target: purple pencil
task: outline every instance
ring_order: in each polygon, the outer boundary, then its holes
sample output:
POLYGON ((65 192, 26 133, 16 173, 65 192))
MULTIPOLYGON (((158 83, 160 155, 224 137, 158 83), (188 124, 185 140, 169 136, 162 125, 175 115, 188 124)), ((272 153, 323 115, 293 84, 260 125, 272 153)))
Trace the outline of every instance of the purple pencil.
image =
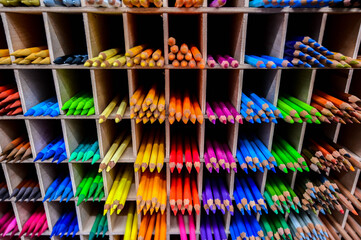
POLYGON ((239 62, 230 56, 229 55, 225 55, 224 57, 229 63, 233 68, 237 68, 239 66, 239 62))
POLYGON ((218 63, 223 67, 221 68, 227 68, 229 67, 229 63, 225 58, 220 55, 216 55, 216 59, 218 63))
POLYGON ((206 140, 206 147, 209 159, 213 166, 216 166, 217 160, 216 155, 214 151, 213 147, 210 140, 206 140))
POLYGON ((217 186, 218 185, 217 182, 218 179, 214 178, 211 178, 211 182, 212 182, 211 186, 214 199, 214 202, 217 208, 220 210, 222 202, 222 200, 219 190, 217 186))
POLYGON ((214 168, 217 173, 219 173, 220 168, 218 163, 216 163, 216 166, 214 168))
POLYGON ((214 125, 216 122, 216 117, 209 103, 207 101, 206 104, 206 113, 210 122, 212 122, 214 125))
POLYGON ((205 192, 204 190, 202 193, 202 199, 204 204, 203 205, 204 208, 208 216, 209 214, 209 207, 206 201, 206 197, 205 192))
POLYGON ((227 0, 213 0, 212 3, 211 2, 209 6, 211 7, 215 7, 218 8, 224 6, 226 4, 227 0))
POLYGON ((233 125, 234 123, 234 118, 230 111, 229 110, 223 102, 220 102, 219 104, 222 109, 223 113, 225 113, 225 114, 229 123, 230 121, 233 125))
POLYGON ((209 157, 207 152, 205 152, 204 155, 204 159, 206 166, 206 167, 211 174, 212 172, 213 167, 211 161, 210 163, 209 157))
POLYGON ((204 219, 203 223, 205 223, 205 227, 207 236, 207 239, 209 240, 213 239, 212 234, 212 230, 210 222, 210 219, 208 217, 204 217, 204 219))
POLYGON ((14 215, 11 219, 10 223, 8 224, 4 232, 3 233, 3 237, 5 236, 14 229, 17 224, 15 216, 14 215))
POLYGON ((223 223, 222 218, 218 217, 216 219, 218 227, 220 234, 222 240, 227 240, 227 236, 225 232, 224 224, 223 223))
POLYGON ((237 166, 234 158, 227 144, 223 142, 222 147, 227 157, 227 160, 229 161, 230 167, 235 171, 233 172, 237 173, 237 166))
POLYGON ((214 68, 216 64, 216 62, 212 56, 210 55, 208 55, 207 62, 208 66, 212 68, 214 68))
POLYGON ((218 117, 219 121, 224 124, 228 123, 227 122, 227 118, 225 114, 223 112, 221 108, 218 104, 217 102, 213 102, 212 105, 213 108, 218 117))
POLYGON ((215 215, 216 214, 212 214, 211 216, 211 220, 213 232, 214 238, 216 240, 221 240, 221 239, 217 223, 215 215))
POLYGON ((217 183, 219 183, 219 188, 222 196, 223 202, 225 206, 228 209, 226 210, 230 210, 230 205, 231 207, 232 202, 227 189, 223 181, 221 180, 217 183))
POLYGON ((239 113, 236 109, 230 102, 226 102, 225 104, 232 114, 235 120, 241 124, 243 124, 242 116, 239 113))
POLYGON ((212 141, 213 147, 214 151, 215 150, 218 161, 218 163, 224 170, 225 168, 225 157, 222 150, 220 146, 216 140, 214 140, 212 141))
POLYGON ((205 225, 204 221, 204 217, 202 217, 202 220, 200 226, 200 236, 201 240, 208 240, 207 238, 205 225))
POLYGON ((206 178, 205 180, 205 184, 204 188, 205 196, 206 198, 202 200, 205 201, 206 201, 208 206, 209 206, 211 210, 212 209, 213 203, 213 196, 211 186, 209 181, 210 180, 206 178))

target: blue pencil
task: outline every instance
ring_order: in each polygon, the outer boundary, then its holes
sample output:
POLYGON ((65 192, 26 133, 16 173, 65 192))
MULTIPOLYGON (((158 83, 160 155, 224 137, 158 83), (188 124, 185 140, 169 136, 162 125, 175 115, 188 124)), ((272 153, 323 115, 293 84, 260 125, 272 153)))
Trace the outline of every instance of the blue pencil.
POLYGON ((265 157, 266 157, 268 161, 277 167, 278 166, 276 161, 274 157, 265 145, 256 137, 254 137, 253 140, 257 146, 262 152, 265 157))
POLYGON ((242 137, 242 140, 248 151, 252 158, 253 163, 257 166, 260 171, 263 172, 263 169, 255 152, 248 140, 246 138, 242 137))
POLYGON ((254 167, 253 160, 252 162, 252 157, 249 152, 245 144, 244 144, 242 139, 240 137, 238 140, 238 147, 240 150, 242 155, 247 163, 251 168, 254 167))
POLYGON ((300 50, 306 48, 307 48, 307 46, 301 42, 299 41, 286 41, 285 44, 286 47, 292 49, 296 49, 300 50))
POLYGON ((248 108, 244 102, 241 103, 241 107, 247 114, 247 110, 249 109, 252 111, 248 114, 252 117, 254 117, 256 115, 253 110, 252 108, 248 108))
POLYGON ((254 93, 251 93, 250 96, 251 100, 253 100, 253 102, 254 102, 265 111, 271 112, 271 110, 266 102, 265 102, 258 96, 254 93))
POLYGON ((260 68, 266 68, 266 66, 263 62, 256 58, 246 55, 245 56, 245 62, 253 66, 253 67, 260 68))
POLYGON ((259 60, 260 61, 262 61, 268 69, 272 69, 277 68, 276 64, 274 62, 264 58, 257 56, 253 55, 249 55, 252 57, 259 60))
POLYGON ((247 240, 249 236, 248 236, 245 224, 243 222, 242 217, 239 212, 236 211, 234 219, 234 225, 238 230, 238 236, 241 236, 242 240, 243 239, 247 238, 247 240))
POLYGON ((267 206, 261 193, 253 180, 250 176, 247 176, 247 181, 252 190, 252 192, 254 195, 255 199, 257 199, 257 202, 262 208, 266 213, 267 215, 268 213, 268 211, 267 206))
POLYGON ((269 162, 268 161, 264 155, 263 156, 262 152, 257 146, 254 142, 250 141, 250 143, 256 154, 262 166, 267 168, 267 170, 270 170, 269 162))
POLYGON ((243 178, 240 178, 239 181, 246 195, 248 202, 248 203, 255 213, 257 213, 257 210, 255 200, 246 182, 243 178))
POLYGON ((241 203, 248 214, 251 214, 250 205, 248 204, 248 200, 245 192, 244 191, 240 182, 237 177, 236 179, 235 177, 235 191, 238 195, 238 199, 241 201, 238 203, 241 203))
POLYGON ((238 149, 237 148, 236 155, 236 156, 238 160, 240 166, 244 172, 246 172, 247 175, 248 173, 247 164, 244 159, 240 150, 238 149))

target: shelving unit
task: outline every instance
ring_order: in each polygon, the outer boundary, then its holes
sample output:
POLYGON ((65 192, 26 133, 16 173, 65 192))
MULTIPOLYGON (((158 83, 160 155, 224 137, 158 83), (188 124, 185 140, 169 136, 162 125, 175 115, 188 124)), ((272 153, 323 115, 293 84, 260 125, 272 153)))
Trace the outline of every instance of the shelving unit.
MULTIPOLYGON (((163 50, 166 65, 162 68, 94 68, 68 65, 0 65, 0 83, 13 82, 18 87, 24 112, 36 104, 52 96, 56 96, 60 106, 81 89, 86 89, 94 95, 95 116, 68 116, 48 117, 0 116, 0 149, 23 132, 30 138, 33 157, 54 138, 61 134, 64 138, 68 157, 85 136, 94 136, 99 142, 100 153, 103 158, 118 132, 127 128, 132 134, 132 142, 118 163, 116 169, 125 164, 133 164, 144 132, 158 124, 136 124, 134 120, 129 120, 129 108, 119 125, 114 122, 114 112, 104 124, 98 124, 99 115, 111 100, 115 93, 131 94, 142 84, 159 81, 164 88, 167 106, 171 91, 181 86, 192 86, 200 103, 201 109, 205 114, 205 103, 217 94, 228 99, 239 111, 242 90, 255 92, 275 104, 280 94, 287 92, 309 104, 314 86, 325 90, 335 88, 361 96, 361 69, 293 69, 258 70, 243 62, 245 54, 267 54, 282 58, 286 38, 296 35, 309 35, 332 50, 355 57, 360 53, 361 31, 361 10, 324 8, 318 9, 294 9, 290 8, 276 9, 248 8, 248 1, 233 0, 230 7, 217 9, 204 6, 196 9, 174 8, 174 0, 164 0, 163 8, 90 8, 82 1, 82 7, 25 7, 1 8, 0 39, 0 48, 9 48, 11 52, 20 48, 45 45, 49 48, 51 61, 60 56, 71 53, 82 53, 94 58, 100 51, 113 47, 126 49, 146 41, 163 50), (223 53, 228 53, 241 62, 237 69, 176 69, 168 62, 167 38, 173 35, 177 40, 198 44, 203 55, 223 53), (214 27, 218 23, 224 24, 222 28, 214 27), (342 36, 341 42, 337 36, 342 36)), ((304 137, 313 134, 322 134, 348 148, 360 159, 361 153, 361 127, 357 125, 346 125, 334 124, 328 125, 288 124, 280 120, 278 124, 220 124, 212 125, 206 118, 204 123, 190 126, 178 123, 171 125, 167 121, 161 126, 165 131, 167 189, 168 195, 170 186, 169 153, 173 128, 188 128, 196 136, 201 159, 203 163, 205 136, 223 136, 235 157, 238 135, 242 132, 256 134, 270 150, 274 136, 279 134, 285 138, 300 152, 303 145, 304 137)), ((96 213, 94 208, 102 208, 110 190, 115 174, 114 170, 109 173, 103 172, 105 196, 100 203, 89 201, 76 207, 76 199, 68 203, 50 202, 40 203, 41 198, 35 203, 0 203, 1 207, 13 208, 20 229, 37 205, 44 204, 50 231, 43 233, 46 239, 63 210, 68 207, 76 209, 80 230, 76 239, 87 240, 96 213)), ((31 174, 39 180, 42 196, 60 171, 70 174, 74 191, 88 168, 98 168, 98 163, 92 166, 88 161, 84 163, 64 161, 60 166, 48 161, 34 163, 29 159, 22 164, 1 163, 10 193, 23 178, 31 174)), ((126 209, 118 216, 108 216, 109 228, 107 238, 116 240, 124 233, 126 218, 126 209)), ((355 173, 334 174, 353 193, 360 174, 359 168, 355 173)), ((168 239, 180 234, 168 204, 167 209, 168 239)), ((141 174, 136 173, 127 201, 134 201, 141 174)), ((267 172, 251 174, 263 193, 267 172)), ((232 170, 225 178, 232 197, 235 174, 232 170)), ((198 189, 201 197, 204 168, 202 164, 198 178, 198 189)), ((335 215, 344 228, 349 211, 342 215, 335 215)), ((226 231, 228 234, 231 217, 228 211, 224 217, 226 231)), ((290 173, 286 176, 293 187, 297 177, 297 173, 290 173)), ((200 216, 196 216, 196 232, 199 239, 200 216)))

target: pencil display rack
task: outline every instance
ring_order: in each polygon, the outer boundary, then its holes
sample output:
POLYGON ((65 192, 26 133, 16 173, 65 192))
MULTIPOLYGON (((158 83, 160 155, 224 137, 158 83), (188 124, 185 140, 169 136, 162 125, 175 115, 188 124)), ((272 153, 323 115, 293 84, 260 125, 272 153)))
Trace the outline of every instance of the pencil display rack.
MULTIPOLYGON (((88 54, 90 58, 98 55, 101 51, 116 47, 125 50, 139 44, 148 43, 162 50, 165 60, 165 67, 147 68, 133 67, 105 68, 74 65, 0 65, 0 84, 13 83, 19 89, 21 104, 24 112, 42 101, 55 96, 61 108, 66 101, 82 90, 89 91, 94 98, 95 116, 66 116, 64 110, 56 117, 0 116, 0 149, 22 134, 29 138, 33 157, 20 163, 1 163, 0 178, 5 177, 10 195, 21 180, 30 177, 39 182, 42 197, 35 202, 17 202, 13 199, 0 203, 0 217, 3 209, 13 209, 20 232, 23 225, 37 206, 44 205, 49 228, 39 239, 47 239, 58 218, 68 209, 76 211, 79 229, 76 239, 87 240, 98 210, 103 208, 118 170, 126 165, 134 165, 144 132, 156 127, 165 128, 165 167, 167 179, 167 192, 169 197, 171 172, 169 167, 170 145, 173 129, 189 131, 196 138, 202 165, 197 177, 198 194, 201 200, 203 183, 205 139, 212 137, 225 140, 235 157, 239 133, 255 134, 271 151, 274 136, 282 136, 300 153, 306 136, 322 135, 350 150, 355 158, 361 162, 361 127, 356 124, 341 125, 333 123, 328 125, 288 124, 280 119, 278 124, 272 123, 251 124, 247 122, 230 124, 210 123, 205 115, 206 101, 219 98, 229 101, 240 111, 242 91, 252 91, 276 105, 279 94, 287 93, 309 104, 314 87, 321 90, 335 89, 361 96, 361 69, 288 69, 259 70, 244 62, 245 55, 258 53, 283 58, 286 39, 295 36, 309 36, 330 49, 355 58, 360 54, 361 34, 361 9, 336 9, 248 8, 248 1, 234 0, 221 9, 208 8, 206 0, 203 7, 194 9, 174 8, 174 0, 164 0, 163 8, 91 8, 82 0, 82 6, 73 8, 57 7, 45 7, 41 1, 41 7, 28 7, 0 8, 0 48, 8 48, 11 53, 18 49, 36 46, 48 46, 51 61, 66 54, 88 54), (168 107, 171 92, 176 90, 191 89, 198 100, 205 118, 202 124, 168 123, 168 112, 164 123, 144 124, 131 119, 129 106, 121 123, 115 123, 115 110, 104 123, 99 124, 99 116, 116 94, 132 96, 139 86, 156 82, 164 89, 166 105, 168 107), (70 175, 74 193, 87 171, 96 169, 116 137, 123 130, 128 130, 132 136, 131 142, 113 170, 109 172, 102 171, 105 196, 98 202, 91 199, 76 206, 77 198, 73 198, 67 203, 58 200, 41 202, 48 187, 61 174, 70 175), (176 68, 171 65, 168 56, 169 49, 168 42, 169 37, 198 46, 203 56, 210 54, 229 54, 241 63, 236 69, 209 68, 201 69, 176 68), (99 141, 100 160, 93 165, 88 161, 52 163, 52 159, 33 163, 34 157, 57 136, 63 136, 68 157, 87 136, 99 141)), ((106 238, 112 240, 118 240, 124 235, 128 204, 120 215, 107 216, 109 227, 106 238)), ((341 173, 331 172, 353 195, 361 172, 357 168, 355 172, 341 173)), ((177 219, 173 214, 167 200, 167 239, 179 238, 177 219)), ((239 167, 237 172, 222 172, 232 200, 235 177, 242 171, 239 167)), ((262 194, 265 188, 267 170, 263 173, 258 171, 251 174, 262 194)), ((140 170, 135 176, 126 202, 135 201, 141 174, 140 170)), ((346 210, 344 215, 333 212, 336 219, 344 228, 350 211, 346 210)), ((298 172, 283 175, 293 188, 298 172)), ((223 218, 228 236, 231 216, 227 210, 223 218)), ((200 216, 196 215, 196 235, 199 240, 200 216)))

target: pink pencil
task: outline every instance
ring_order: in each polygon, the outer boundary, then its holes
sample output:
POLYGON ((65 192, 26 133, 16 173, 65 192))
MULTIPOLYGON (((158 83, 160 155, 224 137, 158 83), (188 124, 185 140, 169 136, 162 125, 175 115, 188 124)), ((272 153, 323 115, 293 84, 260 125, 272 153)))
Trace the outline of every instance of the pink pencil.
POLYGON ((216 122, 216 117, 209 103, 207 101, 206 104, 206 113, 210 122, 212 122, 214 125, 216 122))
POLYGON ((42 213, 40 212, 38 212, 36 216, 30 225, 25 236, 29 236, 36 226, 39 220, 42 216, 42 213))
POLYGON ((225 167, 228 173, 230 173, 230 166, 229 157, 230 157, 225 150, 224 145, 226 143, 221 143, 220 146, 223 152, 225 159, 225 167))
POLYGON ((2 226, 11 218, 13 214, 10 212, 8 212, 4 214, 0 219, 0 226, 2 226))
POLYGON ((213 166, 215 166, 217 162, 217 159, 212 145, 210 140, 207 139, 206 142, 206 147, 210 162, 211 162, 213 166))
POLYGON ((227 107, 223 102, 220 102, 219 104, 222 109, 223 113, 226 115, 228 122, 232 122, 230 123, 234 124, 234 118, 233 116, 227 107))
POLYGON ((17 224, 15 216, 14 215, 11 219, 11 220, 7 226, 3 234, 3 238, 5 236, 14 229, 17 224))
POLYGON ((224 170, 225 168, 225 158, 223 154, 223 152, 220 146, 216 140, 214 140, 212 141, 213 147, 214 151, 215 150, 218 161, 218 163, 224 170))
POLYGON ((214 68, 216 64, 216 62, 212 56, 210 55, 208 55, 207 62, 208 66, 212 68, 214 68))
POLYGON ((212 105, 213 108, 217 115, 220 122, 224 124, 228 123, 227 122, 227 118, 223 112, 221 108, 218 104, 217 102, 213 102, 212 105))
POLYGON ((46 220, 46 216, 45 211, 42 216, 36 225, 36 226, 31 237, 32 238, 34 237, 37 232, 38 232, 45 222, 46 220))
POLYGON ((213 167, 211 161, 210 163, 209 157, 207 152, 205 152, 204 155, 204 159, 206 166, 206 167, 211 174, 212 172, 213 167))
POLYGON ((229 63, 233 68, 237 68, 239 66, 239 62, 230 56, 229 55, 225 55, 224 57, 229 63))
POLYGON ((227 107, 230 111, 235 119, 237 121, 241 124, 243 124, 242 116, 241 116, 235 108, 230 102, 227 102, 225 103, 227 107))
POLYGON ((178 222, 180 234, 180 239, 183 240, 187 240, 187 236, 184 222, 183 215, 181 214, 177 214, 178 218, 178 222))
POLYGON ((231 168, 233 169, 236 174, 237 172, 237 166, 234 158, 227 144, 225 143, 222 144, 223 150, 224 150, 228 160, 231 168))
POLYGON ((189 239, 192 240, 196 240, 195 226, 193 214, 191 214, 188 216, 189 222, 189 239))
POLYGON ((11 239, 15 234, 19 232, 19 229, 17 224, 16 224, 14 229, 13 230, 11 235, 10 236, 11 239))
POLYGON ((228 68, 229 66, 229 62, 224 58, 220 55, 217 55, 216 57, 217 61, 222 67, 223 68, 228 68))
POLYGON ((38 237, 39 236, 48 229, 48 226, 47 221, 46 221, 38 233, 38 237))

